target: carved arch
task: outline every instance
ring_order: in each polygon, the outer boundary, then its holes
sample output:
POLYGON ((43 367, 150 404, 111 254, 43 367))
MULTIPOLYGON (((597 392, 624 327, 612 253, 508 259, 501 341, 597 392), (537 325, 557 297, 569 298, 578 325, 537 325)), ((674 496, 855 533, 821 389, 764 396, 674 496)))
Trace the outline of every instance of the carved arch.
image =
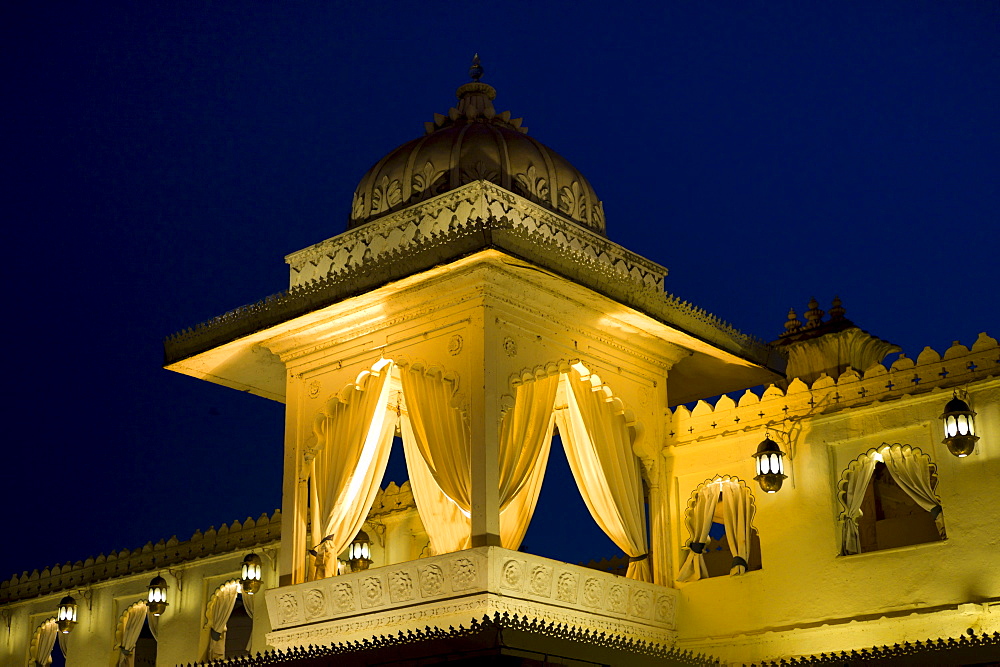
POLYGON ((720 483, 735 483, 743 489, 750 500, 750 509, 748 520, 752 527, 756 511, 755 498, 750 488, 745 481, 735 476, 725 475, 716 475, 715 477, 707 479, 694 487, 689 496, 684 515, 684 520, 690 534, 694 534, 694 527, 692 521, 692 517, 695 503, 700 489, 711 484, 720 483))
POLYGON ((35 656, 40 638, 41 632, 44 627, 49 624, 56 624, 57 621, 55 617, 49 617, 40 623, 33 631, 29 647, 29 656, 35 656))
POLYGON ((871 448, 851 461, 843 470, 837 484, 837 499, 841 508, 839 516, 843 517, 848 510, 846 498, 849 474, 855 473, 862 465, 865 459, 880 461, 884 452, 891 449, 901 451, 917 458, 925 460, 929 468, 932 488, 936 491, 938 483, 937 467, 930 456, 917 447, 906 444, 897 443, 891 444, 883 442, 880 446, 871 448))

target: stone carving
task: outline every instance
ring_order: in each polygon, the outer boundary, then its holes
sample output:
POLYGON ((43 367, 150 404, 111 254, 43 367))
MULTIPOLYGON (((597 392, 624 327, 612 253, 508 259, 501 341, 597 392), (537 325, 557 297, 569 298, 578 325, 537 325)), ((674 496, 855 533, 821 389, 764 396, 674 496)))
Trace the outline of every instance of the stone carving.
POLYGON ((579 219, 585 222, 588 218, 588 208, 585 194, 582 189, 579 182, 575 181, 568 187, 562 187, 559 192, 559 200, 558 207, 560 211, 568 215, 569 217, 579 219))
POLYGON ((463 348, 464 341, 462 336, 458 334, 454 334, 449 341, 448 348, 449 353, 453 356, 460 354, 463 348))
POLYGON ((365 203, 365 195, 355 191, 352 204, 352 218, 359 219, 364 215, 365 203))
POLYGON ((482 161, 478 161, 469 167, 462 170, 463 180, 468 181, 477 181, 482 180, 496 183, 499 179, 499 175, 497 170, 493 165, 489 165, 482 161))
POLYGON ((550 566, 542 565, 535 565, 531 568, 530 577, 530 588, 531 592, 537 595, 548 597, 551 595, 552 569, 550 566))
POLYGON ((584 584, 583 602, 588 606, 595 607, 600 607, 603 594, 601 582, 595 578, 588 578, 584 584))
POLYGON ((368 577, 362 581, 361 589, 362 593, 361 599, 362 607, 369 608, 383 604, 383 585, 381 579, 377 577, 368 577))
POLYGON ((341 582, 333 587, 333 601, 336 612, 355 611, 354 594, 352 584, 345 582, 341 582))
POLYGON ((322 615, 325 609, 325 597, 323 592, 318 589, 311 589, 305 593, 305 610, 306 618, 313 618, 322 615))
POLYGON ((504 563, 502 571, 502 582, 504 587, 514 589, 520 589, 523 577, 521 563, 516 560, 509 560, 504 563))
POLYGON ((372 193, 372 199, 371 214, 377 214, 387 211, 402 202, 402 195, 400 183, 398 180, 389 181, 388 176, 383 176, 379 183, 375 187, 372 193))
POLYGON ((515 184, 516 188, 521 194, 527 198, 537 202, 547 202, 549 198, 549 188, 546 179, 537 175, 537 171, 534 165, 529 165, 527 172, 515 175, 515 184))
POLYGON ((473 587, 476 581, 476 576, 477 570, 475 562, 468 558, 463 557, 455 560, 452 564, 451 571, 452 587, 455 591, 467 589, 473 587))
POLYGON ((505 351, 508 356, 512 357, 516 356, 517 352, 517 345, 515 340, 509 337, 506 337, 503 342, 503 347, 505 351))
POLYGON ((608 610, 619 613, 626 613, 627 609, 627 601, 624 586, 617 584, 611 587, 608 593, 607 600, 608 610))
POLYGON ((278 601, 279 613, 281 619, 281 623, 288 623, 297 619, 298 615, 298 600, 294 594, 289 593, 280 596, 278 601))
POLYGON ((421 171, 413 173, 411 188, 415 196, 420 194, 422 198, 435 194, 441 184, 439 182, 446 174, 443 170, 435 170, 431 161, 427 161, 421 171))
POLYGON ((419 587, 422 597, 430 597, 441 593, 443 589, 444 573, 438 565, 432 564, 419 568, 418 572, 419 582, 419 587))
POLYGON ((643 618, 648 618, 652 602, 652 595, 648 590, 632 590, 630 610, 631 615, 643 618))
POLYGON ((313 379, 309 384, 308 389, 308 396, 311 398, 315 398, 319 395, 321 388, 321 383, 317 380, 313 379))
POLYGON ((390 599, 394 602, 398 602, 411 600, 414 596, 412 579, 409 572, 402 570, 389 573, 389 579, 390 599))
POLYGON ((665 623, 672 624, 674 611, 674 600, 672 596, 662 595, 656 599, 655 614, 655 620, 660 623, 665 623))
POLYGON ((576 574, 569 572, 564 572, 559 575, 557 583, 557 591, 556 596, 559 600, 575 604, 577 600, 577 592, 578 578, 576 574))

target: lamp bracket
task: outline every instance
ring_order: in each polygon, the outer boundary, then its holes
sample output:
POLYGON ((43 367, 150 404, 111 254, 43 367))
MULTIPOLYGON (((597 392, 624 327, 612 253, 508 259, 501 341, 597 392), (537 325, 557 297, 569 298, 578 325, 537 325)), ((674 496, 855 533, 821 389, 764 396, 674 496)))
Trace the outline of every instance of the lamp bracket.
POLYGON ((168 567, 167 572, 174 577, 177 583, 177 587, 178 591, 182 591, 182 589, 184 570, 180 569, 175 570, 168 567))

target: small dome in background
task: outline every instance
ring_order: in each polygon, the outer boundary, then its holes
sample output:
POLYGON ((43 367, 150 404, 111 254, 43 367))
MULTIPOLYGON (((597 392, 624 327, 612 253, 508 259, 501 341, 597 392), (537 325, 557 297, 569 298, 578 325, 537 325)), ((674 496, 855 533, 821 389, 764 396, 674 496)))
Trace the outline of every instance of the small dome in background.
POLYGON ((433 122, 425 123, 426 135, 404 144, 383 157, 364 175, 355 191, 348 228, 353 228, 421 201, 479 180, 488 181, 528 199, 600 234, 606 233, 603 207, 586 178, 561 156, 528 135, 519 118, 511 119, 509 110, 499 114, 494 110, 495 89, 477 80, 483 73, 476 57, 469 72, 475 80, 457 88, 458 104, 445 115, 435 114, 433 122))

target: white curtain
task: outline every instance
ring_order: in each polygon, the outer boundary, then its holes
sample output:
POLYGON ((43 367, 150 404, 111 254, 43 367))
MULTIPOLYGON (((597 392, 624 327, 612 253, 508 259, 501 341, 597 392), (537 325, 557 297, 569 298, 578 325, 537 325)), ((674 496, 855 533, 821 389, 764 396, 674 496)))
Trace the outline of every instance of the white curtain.
POLYGON ((885 465, 894 480, 913 500, 925 510, 931 512, 941 537, 945 537, 942 508, 932 485, 932 463, 927 455, 913 449, 908 445, 895 444, 881 451, 885 465))
POLYGON ((361 528, 373 502, 383 477, 391 448, 394 423, 388 416, 387 403, 392 362, 384 362, 382 366, 367 374, 338 397, 330 399, 315 419, 314 429, 317 439, 317 450, 311 464, 311 510, 315 563, 314 578, 318 579, 336 574, 336 558, 347 546, 361 528))
POLYGON ((687 547, 689 551, 677 577, 677 581, 695 581, 707 575, 707 570, 704 558, 704 550, 709 540, 709 536, 716 508, 718 504, 720 491, 718 483, 709 483, 698 488, 691 514, 687 521, 691 537, 687 547))
POLYGON ((860 538, 857 520, 864 514, 860 509, 868 485, 875 469, 876 462, 870 455, 864 455, 849 464, 845 479, 841 482, 840 499, 843 509, 841 516, 843 526, 842 541, 842 555, 853 554, 860 552, 860 538))
POLYGON ((552 441, 554 418, 554 405, 559 383, 559 375, 553 375, 522 383, 516 388, 514 405, 504 415, 501 425, 499 445, 499 483, 501 540, 503 547, 515 550, 519 548, 529 525, 538 499, 552 441))
POLYGON ((248 653, 250 652, 253 639, 253 624, 254 594, 242 594, 242 597, 244 608, 248 616, 251 620, 251 632, 246 645, 245 649, 248 653))
POLYGON ((728 544, 733 555, 733 559, 730 571, 730 575, 738 575, 747 571, 752 529, 753 508, 748 490, 734 480, 720 482, 723 508, 723 520, 728 544))
POLYGON ((127 609, 119 622, 122 626, 120 650, 118 661, 118 667, 132 667, 134 663, 134 652, 136 644, 146 619, 147 609, 145 602, 140 602, 134 604, 127 609))
POLYGON ((240 590, 240 585, 238 581, 232 580, 221 585, 215 592, 207 605, 206 616, 210 631, 210 636, 207 655, 207 660, 225 659, 225 638, 227 630, 227 624, 235 605, 236 599, 240 590))
POLYGON ((44 667, 52 663, 52 658, 51 654, 58 634, 58 628, 54 618, 50 618, 43 623, 37 630, 37 638, 31 658, 34 664, 44 667))
POLYGON ((405 456, 411 488, 419 516, 430 541, 431 552, 435 555, 454 552, 468 548, 470 544, 471 530, 470 515, 465 514, 439 487, 418 448, 409 416, 403 415, 400 423, 405 456))
POLYGON ((648 547, 639 462, 632 449, 632 439, 619 402, 612 398, 608 387, 593 384, 588 377, 584 378, 575 369, 563 376, 570 389, 566 392, 567 409, 558 417, 560 432, 570 467, 585 503, 596 522, 612 541, 629 556, 628 578, 651 582, 652 577, 648 556, 648 547))

